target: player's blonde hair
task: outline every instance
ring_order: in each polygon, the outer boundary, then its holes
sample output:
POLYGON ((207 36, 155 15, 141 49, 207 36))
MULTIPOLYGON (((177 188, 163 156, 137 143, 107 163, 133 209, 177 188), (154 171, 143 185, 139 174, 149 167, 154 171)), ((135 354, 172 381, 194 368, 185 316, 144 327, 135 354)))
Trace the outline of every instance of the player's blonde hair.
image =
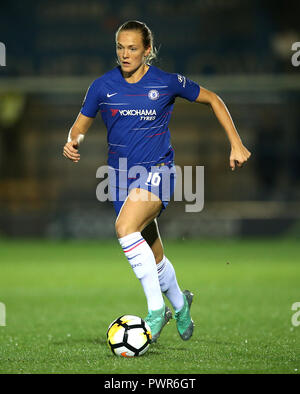
POLYGON ((154 40, 152 31, 150 29, 145 23, 135 20, 131 20, 124 23, 120 26, 116 32, 115 37, 116 44, 118 35, 121 31, 129 30, 133 30, 138 31, 142 34, 142 38, 144 47, 146 49, 150 47, 151 49, 149 54, 146 58, 145 61, 146 63, 151 64, 154 59, 156 59, 157 55, 157 50, 154 46, 153 44, 154 40))

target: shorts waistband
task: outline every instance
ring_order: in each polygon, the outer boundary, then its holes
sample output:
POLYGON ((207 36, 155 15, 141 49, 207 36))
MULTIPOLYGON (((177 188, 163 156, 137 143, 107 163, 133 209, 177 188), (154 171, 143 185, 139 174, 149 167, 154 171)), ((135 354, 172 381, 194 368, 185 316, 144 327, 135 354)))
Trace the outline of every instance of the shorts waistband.
POLYGON ((165 162, 159 163, 153 166, 156 167, 166 166, 170 166, 174 165, 174 162, 173 161, 168 161, 170 162, 165 162))

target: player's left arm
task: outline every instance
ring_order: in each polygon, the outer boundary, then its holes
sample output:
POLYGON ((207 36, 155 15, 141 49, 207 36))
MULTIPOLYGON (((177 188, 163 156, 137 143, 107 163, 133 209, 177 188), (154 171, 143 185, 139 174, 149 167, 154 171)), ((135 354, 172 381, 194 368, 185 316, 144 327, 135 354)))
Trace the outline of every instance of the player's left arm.
POLYGON ((235 165, 241 167, 249 158, 251 154, 248 150, 243 144, 234 124, 230 114, 225 104, 221 98, 213 92, 201 87, 200 92, 195 102, 210 105, 215 115, 224 129, 226 133, 231 145, 230 162, 231 171, 235 170, 235 165))

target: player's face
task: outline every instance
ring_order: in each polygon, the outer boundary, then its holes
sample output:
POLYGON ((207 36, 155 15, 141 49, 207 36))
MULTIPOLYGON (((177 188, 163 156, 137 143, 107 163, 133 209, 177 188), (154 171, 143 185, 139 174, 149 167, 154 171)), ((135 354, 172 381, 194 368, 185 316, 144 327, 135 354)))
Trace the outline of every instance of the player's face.
POLYGON ((144 65, 145 58, 149 53, 151 48, 144 48, 142 37, 142 34, 138 31, 120 31, 117 37, 116 49, 118 58, 122 71, 127 73, 131 73, 138 69, 143 63, 144 65))

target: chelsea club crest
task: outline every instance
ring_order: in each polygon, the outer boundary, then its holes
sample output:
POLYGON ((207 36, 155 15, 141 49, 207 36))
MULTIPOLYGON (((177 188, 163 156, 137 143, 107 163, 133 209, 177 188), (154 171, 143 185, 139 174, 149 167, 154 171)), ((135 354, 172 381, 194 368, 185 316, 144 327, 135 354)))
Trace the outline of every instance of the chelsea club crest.
POLYGON ((148 98, 152 100, 157 100, 159 97, 159 92, 156 90, 150 90, 148 93, 148 98))

